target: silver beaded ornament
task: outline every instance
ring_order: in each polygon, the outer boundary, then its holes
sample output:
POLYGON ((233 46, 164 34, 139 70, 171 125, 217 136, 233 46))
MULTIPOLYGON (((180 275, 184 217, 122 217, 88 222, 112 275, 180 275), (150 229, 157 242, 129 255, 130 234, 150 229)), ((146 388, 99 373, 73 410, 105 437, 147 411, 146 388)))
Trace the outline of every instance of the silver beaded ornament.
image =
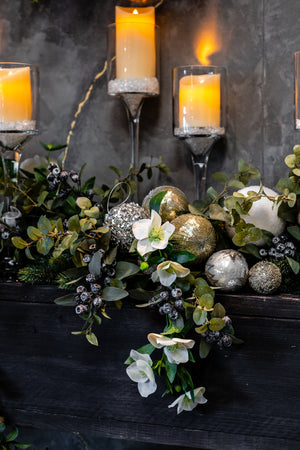
POLYGON ((249 274, 249 284, 252 289, 256 292, 260 294, 272 294, 280 287, 282 279, 281 271, 274 263, 266 261, 262 261, 257 263, 250 269, 249 274))
POLYGON ((127 251, 129 250, 134 239, 132 231, 132 227, 133 223, 139 220, 150 218, 145 210, 145 209, 136 203, 132 202, 128 203, 123 203, 111 209, 105 216, 104 222, 104 226, 111 228, 112 238, 112 242, 117 245, 121 248, 121 250, 127 251))
POLYGON ((212 254, 205 264, 205 274, 209 283, 213 286, 219 287, 224 291, 235 291, 243 287, 247 281, 248 273, 248 265, 243 255, 239 252, 235 250, 230 249, 228 250, 222 250, 212 254))

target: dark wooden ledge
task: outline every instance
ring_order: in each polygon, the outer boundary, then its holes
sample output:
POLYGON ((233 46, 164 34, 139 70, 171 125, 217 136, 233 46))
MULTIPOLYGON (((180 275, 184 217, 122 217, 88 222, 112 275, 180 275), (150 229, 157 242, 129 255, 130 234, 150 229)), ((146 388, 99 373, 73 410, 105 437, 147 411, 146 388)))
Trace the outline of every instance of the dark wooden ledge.
POLYGON ((101 347, 93 347, 80 337, 71 335, 71 331, 79 330, 83 322, 70 309, 54 305, 53 300, 64 293, 51 286, 31 286, 14 283, 1 283, 0 288, 0 412, 19 425, 48 429, 88 432, 105 436, 205 449, 244 450, 299 449, 300 391, 300 295, 260 297, 242 293, 226 295, 219 294, 219 298, 233 319, 237 335, 245 340, 245 344, 221 351, 217 350, 198 369, 199 385, 206 385, 209 403, 190 412, 176 415, 176 410, 166 408, 173 401, 170 396, 162 398, 163 386, 159 386, 158 391, 146 399, 140 398, 135 384, 127 377, 123 363, 132 348, 137 348, 147 342, 147 332, 160 332, 165 324, 156 313, 135 308, 129 301, 121 312, 111 306, 110 313, 113 320, 106 320, 96 330, 101 347))

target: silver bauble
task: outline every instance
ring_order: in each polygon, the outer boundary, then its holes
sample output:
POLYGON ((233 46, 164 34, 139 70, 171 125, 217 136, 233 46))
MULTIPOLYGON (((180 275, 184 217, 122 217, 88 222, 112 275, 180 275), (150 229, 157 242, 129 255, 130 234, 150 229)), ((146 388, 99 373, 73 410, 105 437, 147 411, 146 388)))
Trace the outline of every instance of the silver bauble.
POLYGON ((152 198, 157 194, 164 191, 167 191, 161 202, 160 207, 159 213, 162 218, 162 222, 171 221, 177 217, 181 213, 188 211, 188 200, 184 193, 179 189, 173 186, 160 186, 150 191, 144 199, 142 205, 148 213, 150 213, 149 204, 152 198))
POLYGON ((204 262, 211 255, 215 248, 216 242, 216 237, 214 229, 209 220, 202 217, 191 214, 183 214, 174 219, 171 223, 175 226, 175 230, 172 236, 171 240, 175 250, 192 252, 197 258, 191 262, 194 264, 204 262))
POLYGON ((218 287, 225 291, 235 291, 241 288, 245 285, 248 275, 248 264, 241 252, 231 249, 219 251, 211 255, 207 261, 205 267, 205 274, 208 281, 212 286, 218 287))
POLYGON ((123 203, 111 209, 105 216, 104 222, 104 226, 109 227, 111 231, 112 235, 112 242, 117 245, 123 250, 127 251, 129 250, 134 239, 132 231, 132 227, 133 223, 139 220, 150 218, 144 208, 137 204, 132 202, 128 203, 123 203))
POLYGON ((282 277, 280 269, 273 263, 266 261, 260 261, 251 268, 249 272, 249 284, 252 289, 256 292, 260 294, 271 294, 275 292, 281 285, 282 277))

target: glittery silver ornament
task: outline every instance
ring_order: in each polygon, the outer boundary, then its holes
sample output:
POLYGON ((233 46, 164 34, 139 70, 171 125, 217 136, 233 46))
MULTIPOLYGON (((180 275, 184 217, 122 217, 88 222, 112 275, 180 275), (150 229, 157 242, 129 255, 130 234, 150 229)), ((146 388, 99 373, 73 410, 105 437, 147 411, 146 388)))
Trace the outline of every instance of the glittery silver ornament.
POLYGON ((243 287, 247 281, 248 273, 248 265, 243 255, 235 250, 230 249, 219 251, 211 255, 207 261, 205 267, 205 274, 209 283, 214 286, 218 287, 225 291, 235 291, 243 287))
POLYGON ((132 202, 128 203, 124 203, 113 208, 105 215, 104 226, 109 227, 111 231, 112 235, 112 241, 119 246, 123 250, 129 250, 134 239, 132 231, 132 227, 133 223, 139 220, 150 218, 144 208, 137 204, 132 202))
POLYGON ((249 284, 252 289, 256 292, 260 294, 271 294, 275 292, 279 288, 281 284, 282 278, 280 269, 273 263, 266 261, 262 261, 257 263, 250 269, 249 274, 249 284))

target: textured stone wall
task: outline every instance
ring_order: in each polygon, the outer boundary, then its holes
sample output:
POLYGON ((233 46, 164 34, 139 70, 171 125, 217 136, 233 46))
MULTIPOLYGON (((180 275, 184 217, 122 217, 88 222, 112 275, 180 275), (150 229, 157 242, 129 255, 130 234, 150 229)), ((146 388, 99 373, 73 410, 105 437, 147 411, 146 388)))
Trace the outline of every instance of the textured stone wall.
MULTIPOLYGON (((239 157, 251 162, 261 170, 266 185, 274 187, 278 178, 286 174, 283 158, 300 139, 294 128, 294 52, 300 49, 300 2, 296 0, 189 0, 166 0, 156 9, 156 20, 161 32, 161 94, 158 98, 146 99, 142 110, 140 136, 140 155, 142 160, 152 155, 156 159, 160 154, 170 167, 171 173, 169 179, 153 180, 155 184, 164 182, 173 183, 184 190, 193 199, 193 178, 184 142, 173 137, 172 122, 172 67, 197 63, 193 45, 198 31, 206 27, 212 12, 216 14, 218 38, 221 44, 220 50, 211 56, 211 64, 225 66, 227 73, 227 117, 226 138, 213 149, 209 166, 209 175, 218 170, 235 171, 239 157)), ((39 65, 41 72, 41 89, 40 134, 25 145, 24 156, 44 152, 38 142, 65 143, 73 117, 95 76, 103 68, 106 58, 106 26, 114 21, 114 0, 39 0, 38 4, 25 0, 0 0, 0 57, 2 61, 23 61, 39 65)), ((107 95, 106 76, 96 81, 89 100, 84 106, 73 131, 67 162, 68 167, 78 167, 87 162, 86 176, 97 173, 97 183, 112 183, 114 176, 107 168, 111 163, 126 170, 130 159, 130 143, 126 115, 120 100, 107 95)))

